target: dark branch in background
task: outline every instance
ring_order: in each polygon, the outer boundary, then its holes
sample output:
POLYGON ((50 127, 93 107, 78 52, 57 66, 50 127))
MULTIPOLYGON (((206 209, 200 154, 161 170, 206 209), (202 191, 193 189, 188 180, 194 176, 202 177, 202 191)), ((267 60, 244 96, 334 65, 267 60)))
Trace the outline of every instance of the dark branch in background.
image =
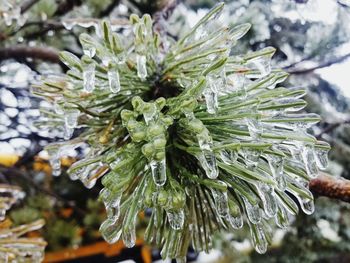
POLYGON ((41 0, 28 0, 24 2, 21 7, 21 14, 25 13, 28 9, 29 9, 35 4, 41 0))
POLYGON ((114 0, 103 10, 102 10, 99 16, 100 17, 104 17, 109 15, 113 10, 120 2, 120 0, 114 0))
POLYGON ((291 74, 306 74, 322 68, 328 67, 334 64, 340 63, 344 61, 349 58, 350 58, 350 53, 340 57, 320 64, 314 67, 303 69, 287 69, 287 72, 291 74))
POLYGON ((14 47, 0 48, 0 61, 6 60, 9 59, 13 59, 21 61, 25 58, 39 59, 43 60, 47 62, 58 63, 60 62, 58 54, 58 51, 52 48, 46 47, 37 47, 17 46, 12 46, 14 47))
POLYGON ((343 178, 338 178, 330 176, 325 174, 321 174, 316 178, 311 180, 309 186, 309 188, 314 195, 317 196, 323 196, 339 200, 350 203, 350 180, 347 180, 343 178))
POLYGON ((9 178, 14 177, 22 178, 23 179, 28 183, 35 189, 40 192, 51 196, 60 201, 65 205, 71 207, 78 213, 83 216, 84 216, 88 213, 86 211, 76 206, 74 202, 66 199, 56 194, 55 193, 44 188, 38 184, 32 179, 31 175, 27 175, 26 173, 15 167, 6 167, 0 166, 0 174, 3 174, 4 176, 9 178))
POLYGON ((75 6, 79 6, 83 3, 82 2, 81 0, 63 0, 58 7, 54 15, 55 16, 61 16, 72 10, 75 6))
POLYGON ((345 120, 340 122, 332 123, 331 123, 315 137, 318 139, 321 139, 322 137, 322 135, 329 133, 338 127, 345 124, 350 124, 350 118, 349 120, 345 120))

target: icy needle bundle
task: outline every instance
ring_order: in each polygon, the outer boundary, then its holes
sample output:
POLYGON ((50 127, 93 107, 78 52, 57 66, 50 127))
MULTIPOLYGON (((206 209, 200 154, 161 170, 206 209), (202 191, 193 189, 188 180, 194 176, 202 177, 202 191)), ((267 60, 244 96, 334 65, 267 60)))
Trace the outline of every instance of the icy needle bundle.
POLYGON ((135 244, 135 229, 138 213, 147 210, 150 214, 145 240, 161 248, 162 257, 178 258, 182 263, 190 243, 198 251, 211 249, 213 232, 220 230, 232 231, 242 227, 245 222, 249 225, 254 246, 259 253, 264 253, 270 240, 269 226, 273 221, 281 228, 288 227, 290 215, 297 215, 300 206, 305 213, 310 214, 314 211, 313 197, 308 188, 308 181, 317 174, 318 168, 326 168, 329 145, 318 141, 307 133, 307 129, 320 120, 318 115, 301 113, 306 104, 301 98, 306 94, 302 89, 275 87, 286 79, 287 74, 280 70, 271 70, 270 61, 275 49, 269 47, 243 55, 232 55, 231 49, 248 30, 250 25, 244 24, 231 28, 224 25, 217 20, 224 4, 218 4, 190 30, 176 41, 160 34, 154 30, 150 16, 145 15, 141 18, 135 15, 130 16, 131 31, 125 30, 118 33, 113 32, 107 22, 102 22, 101 39, 97 39, 83 33, 79 38, 85 54, 79 58, 68 52, 61 53, 61 59, 70 69, 64 77, 47 79, 35 92, 53 102, 55 111, 45 112, 50 128, 58 130, 65 126, 65 137, 69 138, 77 127, 80 133, 73 139, 49 146, 55 173, 59 174, 59 158, 68 150, 86 143, 90 149, 84 158, 73 164, 69 171, 72 180, 79 179, 89 188, 93 187, 97 179, 101 178, 104 187, 100 194, 107 210, 107 218, 100 229, 107 242, 115 242, 121 238, 129 248, 135 244))

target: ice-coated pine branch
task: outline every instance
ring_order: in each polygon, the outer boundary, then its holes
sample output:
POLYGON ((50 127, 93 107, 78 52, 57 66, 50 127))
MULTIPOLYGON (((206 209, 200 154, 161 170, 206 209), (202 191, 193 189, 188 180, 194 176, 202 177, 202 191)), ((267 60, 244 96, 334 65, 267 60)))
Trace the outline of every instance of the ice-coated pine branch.
POLYGON ((184 33, 177 41, 154 30, 151 16, 130 16, 130 24, 114 32, 108 22, 103 22, 97 36, 83 34, 79 37, 85 54, 80 58, 68 52, 61 52, 60 59, 71 69, 63 76, 51 76, 39 85, 33 87, 33 93, 42 96, 52 103, 52 108, 42 109, 43 124, 56 132, 60 130, 65 141, 47 146, 55 176, 60 174, 60 157, 73 149, 87 146, 90 150, 83 158, 72 165, 68 171, 72 180, 81 180, 87 188, 92 188, 100 177, 104 187, 100 194, 107 211, 107 217, 100 229, 105 239, 112 244, 121 238, 128 247, 135 245, 138 213, 147 209, 151 215, 147 218, 146 241, 160 248, 162 257, 176 258, 183 263, 190 243, 198 251, 209 251, 212 246, 212 237, 216 231, 234 231, 245 224, 249 226, 254 247, 260 253, 264 253, 271 239, 270 225, 273 221, 281 229, 289 226, 291 215, 297 215, 300 207, 304 213, 311 214, 314 210, 313 196, 308 187, 310 179, 317 176, 319 168, 324 169, 327 165, 329 145, 318 140, 306 131, 320 120, 319 115, 302 112, 307 103, 302 99, 306 90, 279 86, 289 75, 281 70, 271 68, 270 62, 275 50, 271 47, 241 55, 231 55, 231 50, 240 38, 250 29, 248 24, 229 27, 217 20, 225 5, 219 3, 189 31, 184 33))

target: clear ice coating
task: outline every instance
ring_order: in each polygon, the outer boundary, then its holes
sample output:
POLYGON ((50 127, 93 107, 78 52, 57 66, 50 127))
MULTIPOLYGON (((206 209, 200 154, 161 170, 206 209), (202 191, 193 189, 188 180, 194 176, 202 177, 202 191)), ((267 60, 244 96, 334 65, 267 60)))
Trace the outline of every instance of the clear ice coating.
POLYGON ((60 159, 58 155, 54 155, 56 156, 52 156, 49 161, 50 165, 52 169, 52 175, 57 176, 59 176, 61 173, 61 163, 60 159))
POLYGON ((226 217, 229 215, 228 200, 227 192, 225 191, 223 191, 212 188, 211 191, 215 202, 217 213, 222 217, 226 217))
POLYGON ((205 89, 204 94, 205 99, 207 107, 207 112, 211 114, 215 114, 217 112, 218 106, 218 89, 217 85, 216 80, 210 77, 208 77, 208 87, 205 89))
MULTIPOLYGON (((328 156, 329 148, 323 148, 315 147, 314 150, 314 156, 316 163, 318 167, 318 168, 323 170, 327 168, 328 164, 328 156)), ((328 147, 328 144, 327 145, 328 147)))
POLYGON ((168 221, 173 230, 177 230, 182 229, 184 222, 185 218, 184 211, 185 210, 181 209, 177 211, 167 211, 167 215, 168 221))
POLYGON ((84 91, 89 93, 93 91, 95 87, 95 67, 96 67, 94 63, 86 63, 83 68, 83 87, 84 91))
POLYGON ((261 217, 260 213, 259 206, 258 204, 252 205, 248 200, 246 197, 242 196, 242 198, 249 221, 253 224, 256 224, 260 222, 261 221, 261 217))
POLYGON ((118 93, 120 91, 121 87, 120 81, 119 74, 117 67, 113 67, 109 68, 107 73, 109 86, 110 91, 114 93, 118 93))
POLYGON ((138 55, 136 56, 137 70, 137 74, 138 76, 141 80, 145 80, 147 77, 148 72, 147 74, 146 60, 146 56, 142 55, 138 55))
POLYGON ((219 173, 217 166, 215 154, 210 150, 202 150, 202 152, 196 155, 201 165, 205 171, 205 172, 208 177, 208 178, 213 179, 217 178, 219 173))
POLYGON ((122 233, 121 227, 121 223, 120 221, 118 225, 117 222, 118 221, 114 218, 108 218, 101 224, 100 229, 99 229, 103 237, 107 242, 111 244, 116 242, 119 240, 122 233))
POLYGON ((284 191, 286 187, 286 181, 284 175, 284 160, 282 157, 278 156, 269 155, 267 159, 268 159, 269 166, 271 171, 274 178, 277 183, 277 188, 282 191, 284 191))
POLYGON ((273 191, 272 187, 269 186, 261 183, 257 188, 258 188, 261 199, 262 200, 265 214, 269 217, 273 217, 276 215, 277 211, 277 200, 276 200, 274 191, 273 191))
POLYGON ((306 145, 303 148, 301 153, 302 159, 304 163, 307 174, 312 178, 315 178, 318 174, 318 170, 315 158, 314 149, 312 146, 306 145))
POLYGON ((264 254, 267 250, 267 246, 268 244, 263 227, 261 223, 256 223, 258 224, 250 224, 250 230, 254 247, 257 252, 261 254, 264 254))
POLYGON ((154 182, 157 186, 163 186, 165 183, 167 178, 166 175, 166 162, 165 157, 163 160, 159 161, 152 160, 150 163, 151 171, 154 182))

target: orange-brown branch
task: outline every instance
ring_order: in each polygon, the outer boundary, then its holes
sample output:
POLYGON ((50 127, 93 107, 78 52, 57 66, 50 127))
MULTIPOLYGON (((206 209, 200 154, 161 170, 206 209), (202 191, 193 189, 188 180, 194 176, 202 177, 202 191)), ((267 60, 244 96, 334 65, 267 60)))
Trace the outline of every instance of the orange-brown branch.
POLYGON ((311 180, 310 182, 309 189, 317 196, 324 196, 335 199, 350 203, 350 180, 349 180, 342 178, 338 178, 327 175, 323 173, 324 174, 320 174, 317 178, 311 180))

